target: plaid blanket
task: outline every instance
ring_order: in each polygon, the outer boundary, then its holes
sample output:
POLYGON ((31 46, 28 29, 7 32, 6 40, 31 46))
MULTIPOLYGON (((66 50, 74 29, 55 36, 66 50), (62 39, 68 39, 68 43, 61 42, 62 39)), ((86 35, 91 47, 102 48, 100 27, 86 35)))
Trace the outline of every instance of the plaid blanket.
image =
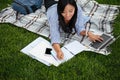
MULTIPOLYGON (((113 28, 112 24, 114 20, 119 12, 118 6, 119 8, 120 6, 114 5, 100 4, 98 3, 94 0, 76 0, 77 3, 80 7, 81 5, 82 11, 83 9, 83 14, 87 16, 90 16, 90 21, 87 23, 86 28, 88 31, 92 31, 96 34, 100 34, 105 33, 111 35, 109 36, 113 36, 112 34, 113 28)), ((44 5, 42 5, 41 9, 39 9, 34 13, 33 13, 26 15, 18 14, 18 16, 16 16, 16 11, 14 11, 11 7, 11 6, 4 9, 0 12, 0 23, 10 23, 19 27, 25 28, 26 29, 30 31, 46 37, 48 37, 50 36, 49 29, 49 25, 47 19, 44 5)), ((76 34, 75 35, 71 35, 67 40, 65 37, 65 36, 62 36, 61 39, 64 44, 67 44, 71 42, 72 41, 76 40, 87 46, 89 46, 90 42, 88 38, 87 37, 79 36, 76 34)), ((107 54, 108 54, 107 49, 106 49, 99 51, 98 51, 92 49, 90 50, 98 53, 107 54)), ((63 33, 64 35, 65 35, 65 33, 63 33)))

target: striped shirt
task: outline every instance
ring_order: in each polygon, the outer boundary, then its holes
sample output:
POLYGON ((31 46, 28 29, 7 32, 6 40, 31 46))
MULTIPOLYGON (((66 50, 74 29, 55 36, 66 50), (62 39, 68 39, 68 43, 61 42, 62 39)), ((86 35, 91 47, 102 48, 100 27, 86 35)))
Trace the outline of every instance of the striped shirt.
MULTIPOLYGON (((48 8, 47 12, 47 16, 50 27, 50 32, 51 44, 56 43, 61 43, 61 36, 64 36, 60 34, 64 32, 60 30, 59 29, 58 15, 57 12, 57 4, 55 4, 53 5, 52 6, 48 8)), ((81 7, 80 6, 76 6, 78 7, 77 18, 75 25, 76 31, 77 29, 77 34, 80 35, 80 32, 84 30, 85 30, 85 24, 89 19, 89 17, 85 16, 83 16, 81 7)))

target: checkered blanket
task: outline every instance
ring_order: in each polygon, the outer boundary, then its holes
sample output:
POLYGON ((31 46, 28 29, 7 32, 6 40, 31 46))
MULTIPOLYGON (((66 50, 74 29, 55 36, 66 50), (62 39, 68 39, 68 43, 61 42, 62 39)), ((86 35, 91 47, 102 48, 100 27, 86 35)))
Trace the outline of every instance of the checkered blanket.
MULTIPOLYGON (((120 9, 120 6, 114 5, 100 4, 93 0, 76 0, 77 3, 80 7, 81 5, 82 11, 83 9, 83 14, 87 16, 90 16, 90 21, 87 23, 86 28, 87 30, 92 31, 96 34, 105 33, 110 35, 113 36, 112 34, 113 28, 112 24, 114 20, 119 12, 118 6, 120 9)), ((18 14, 18 16, 16 16, 16 11, 14 11, 11 7, 11 6, 8 7, 4 9, 0 12, 0 23, 10 23, 19 27, 24 28, 30 31, 46 37, 48 37, 50 36, 49 29, 49 25, 47 19, 44 5, 42 5, 41 9, 39 9, 34 13, 33 13, 26 15, 18 14)), ((87 46, 90 42, 88 38, 87 37, 79 36, 76 34, 75 35, 71 35, 66 41, 66 39, 64 35, 61 39, 64 43, 65 44, 67 44, 71 42, 72 41, 76 40, 87 46)), ((106 48, 103 52, 99 51, 97 51, 97 53, 101 53, 105 54, 106 50, 106 48)), ((95 51, 97 50, 92 50, 95 51)))

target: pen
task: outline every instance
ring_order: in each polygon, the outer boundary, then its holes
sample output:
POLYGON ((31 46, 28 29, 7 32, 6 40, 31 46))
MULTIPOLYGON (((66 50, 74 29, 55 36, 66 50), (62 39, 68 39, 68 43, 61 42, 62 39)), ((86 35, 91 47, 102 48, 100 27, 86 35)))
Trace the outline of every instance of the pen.
POLYGON ((51 53, 52 57, 57 61, 58 60, 52 53, 51 51, 51 53))

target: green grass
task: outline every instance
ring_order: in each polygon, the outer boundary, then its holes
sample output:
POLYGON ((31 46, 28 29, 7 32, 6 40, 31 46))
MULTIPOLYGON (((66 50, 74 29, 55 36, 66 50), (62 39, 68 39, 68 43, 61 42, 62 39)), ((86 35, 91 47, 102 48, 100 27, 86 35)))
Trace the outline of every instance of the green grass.
MULTIPOLYGON (((92 52, 83 52, 78 55, 72 59, 67 62, 63 64, 58 67, 54 67, 54 66, 49 67, 43 64, 20 52, 20 50, 32 41, 38 37, 40 36, 26 30, 22 28, 16 27, 10 24, 0 24, 0 80, 119 80, 120 78, 120 39, 116 40, 111 46, 112 50, 112 52, 110 55, 106 56, 92 52)), ((114 33, 115 37, 119 35, 120 35, 120 15, 118 15, 117 19, 113 22, 115 22, 113 26, 114 28, 114 33)), ((120 0, 96 0, 100 3, 115 4, 120 5, 120 0)), ((7 4, 12 2, 12 0, 6 0, 8 1, 2 0, 0 0, 0 9, 7 7, 7 4)))

